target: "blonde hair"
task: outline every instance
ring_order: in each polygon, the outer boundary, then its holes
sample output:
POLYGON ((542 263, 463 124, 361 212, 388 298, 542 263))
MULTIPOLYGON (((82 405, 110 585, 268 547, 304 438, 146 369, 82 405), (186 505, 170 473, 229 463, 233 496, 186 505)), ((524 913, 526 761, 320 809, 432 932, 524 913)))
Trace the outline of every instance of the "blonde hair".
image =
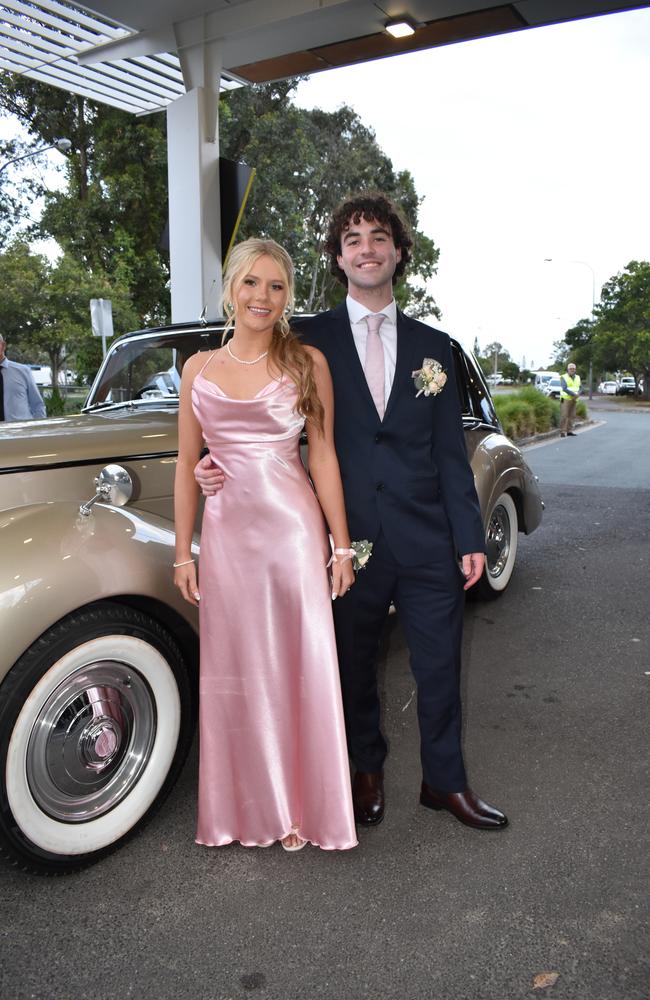
POLYGON ((239 284, 260 257, 267 256, 275 262, 282 272, 286 283, 287 299, 284 312, 276 324, 268 354, 269 362, 292 380, 298 390, 297 411, 307 420, 311 420, 322 432, 324 412, 322 404, 318 396, 314 375, 313 359, 298 338, 292 333, 289 322, 295 306, 295 280, 293 262, 285 249, 273 240, 252 237, 234 247, 229 254, 223 282, 223 307, 227 318, 221 343, 226 341, 228 333, 235 325, 234 298, 239 284))

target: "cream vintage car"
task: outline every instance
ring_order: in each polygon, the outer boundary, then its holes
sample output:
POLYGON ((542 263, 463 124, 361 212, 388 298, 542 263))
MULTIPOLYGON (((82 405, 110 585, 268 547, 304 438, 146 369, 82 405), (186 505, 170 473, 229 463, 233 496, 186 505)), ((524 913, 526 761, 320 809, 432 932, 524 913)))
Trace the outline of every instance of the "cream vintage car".
MULTIPOLYGON (((0 430, 0 633, 0 849, 26 871, 66 872, 99 859, 133 833, 164 800, 177 778, 193 738, 196 710, 198 644, 196 611, 181 599, 172 582, 174 546, 172 491, 177 449, 177 414, 180 374, 187 356, 220 345, 222 328, 196 325, 137 332, 113 342, 80 415, 4 426, 0 430)), ((484 598, 503 593, 514 569, 518 531, 531 532, 540 523, 542 506, 536 482, 518 449, 502 434, 485 382, 472 358, 454 343, 456 379, 462 402, 467 444, 485 520, 488 564, 479 588, 484 598)))

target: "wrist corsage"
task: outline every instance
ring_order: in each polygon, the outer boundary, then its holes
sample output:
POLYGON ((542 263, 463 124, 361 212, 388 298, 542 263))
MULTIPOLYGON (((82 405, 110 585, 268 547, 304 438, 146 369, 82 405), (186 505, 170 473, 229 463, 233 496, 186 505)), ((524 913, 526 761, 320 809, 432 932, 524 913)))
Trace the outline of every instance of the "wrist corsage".
POLYGON ((337 562, 344 562, 351 559, 353 563, 353 568, 356 572, 365 567, 372 553, 373 543, 367 540, 356 541, 352 541, 349 549, 345 548, 335 548, 332 536, 330 534, 330 543, 332 550, 332 555, 328 564, 328 567, 337 562))

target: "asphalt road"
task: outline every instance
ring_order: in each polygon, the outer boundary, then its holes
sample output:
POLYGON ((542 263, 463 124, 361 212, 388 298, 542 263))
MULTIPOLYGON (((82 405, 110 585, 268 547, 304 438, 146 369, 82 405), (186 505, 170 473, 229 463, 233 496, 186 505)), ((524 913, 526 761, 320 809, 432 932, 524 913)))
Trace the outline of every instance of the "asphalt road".
POLYGON ((547 508, 542 528, 520 542, 518 569, 507 594, 495 603, 467 605, 464 676, 466 755, 473 787, 509 814, 511 825, 504 833, 477 833, 417 805, 419 773, 413 686, 398 622, 393 620, 385 636, 384 697, 391 752, 387 767, 388 816, 380 829, 360 832, 360 848, 340 855, 309 848, 290 856, 280 849, 200 848, 193 844, 196 762, 194 755, 165 809, 132 844, 83 874, 48 881, 0 867, 2 1000, 110 1000, 145 996, 160 1000, 282 1000, 382 998, 388 1000, 507 1000, 539 996, 561 1000, 648 1000, 647 952, 648 816, 646 691, 650 682, 648 603, 650 504, 650 413, 593 413, 607 421, 572 438, 531 448, 527 455, 541 482, 547 508), (533 990, 534 976, 557 973, 556 985, 533 990))

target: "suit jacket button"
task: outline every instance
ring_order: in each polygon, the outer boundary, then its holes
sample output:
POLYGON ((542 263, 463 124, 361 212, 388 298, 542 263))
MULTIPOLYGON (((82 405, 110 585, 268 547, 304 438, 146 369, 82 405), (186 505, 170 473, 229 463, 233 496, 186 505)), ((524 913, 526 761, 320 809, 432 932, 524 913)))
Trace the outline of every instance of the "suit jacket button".
POLYGON ((381 433, 376 433, 374 440, 377 443, 381 442, 382 438, 382 437, 381 433))
POLYGON ((376 484, 376 490, 379 492, 383 491, 384 487, 384 484, 381 482, 376 484))

